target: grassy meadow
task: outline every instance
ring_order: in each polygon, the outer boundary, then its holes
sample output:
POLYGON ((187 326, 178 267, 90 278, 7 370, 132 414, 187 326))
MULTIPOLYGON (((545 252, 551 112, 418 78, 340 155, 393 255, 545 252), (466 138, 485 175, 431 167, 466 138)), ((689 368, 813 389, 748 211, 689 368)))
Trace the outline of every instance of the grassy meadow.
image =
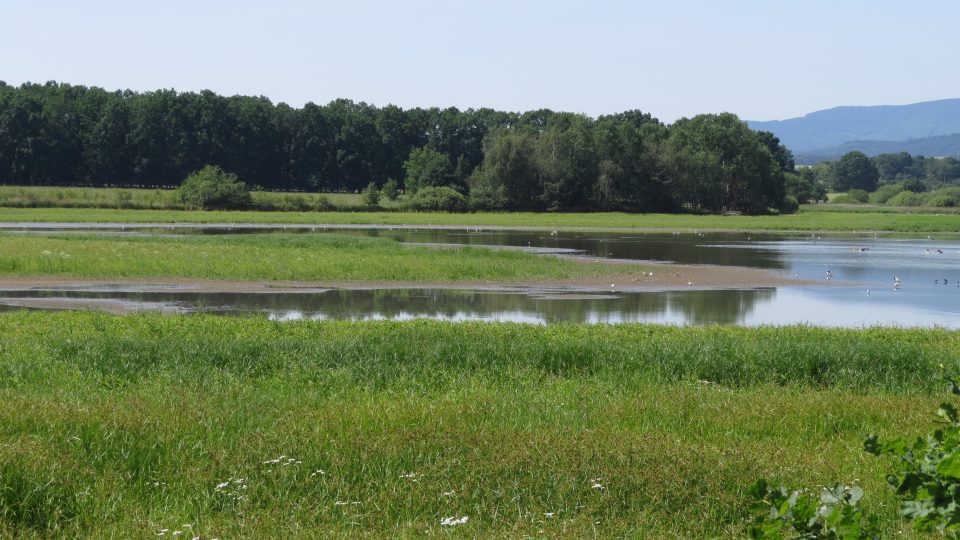
POLYGON ((747 487, 758 476, 800 487, 853 481, 867 489, 866 508, 879 515, 888 533, 904 527, 884 478, 891 465, 859 450, 870 431, 884 436, 925 433, 945 392, 934 382, 938 362, 960 363, 960 333, 939 330, 694 327, 560 325, 545 327, 511 324, 416 322, 274 322, 253 318, 17 312, 0 316, 0 537, 150 538, 179 531, 186 538, 397 537, 734 538, 743 536, 747 487), (467 516, 465 524, 444 526, 442 520, 467 516))
MULTIPOLYGON (((154 210, 183 210, 185 207, 175 189, 100 188, 80 187, 0 186, 0 207, 27 208, 115 209, 154 210)), ((252 211, 316 211, 349 210, 363 208, 363 203, 360 194, 346 193, 321 193, 252 191, 252 211)), ((391 201, 383 197, 378 205, 387 209, 399 207, 399 201, 391 201)))
POLYGON ((219 211, 37 208, 0 208, 0 222, 165 223, 189 222, 196 223, 285 223, 351 225, 377 224, 390 225, 425 225, 463 227, 491 226, 506 227, 536 227, 548 229, 572 229, 587 228, 616 230, 639 229, 694 230, 845 231, 874 231, 926 233, 955 233, 960 230, 960 213, 933 214, 881 211, 840 211, 827 205, 805 206, 796 214, 777 216, 735 216, 667 214, 587 213, 469 213, 459 214, 403 212, 309 212, 219 211))
POLYGON ((633 265, 611 264, 587 264, 570 260, 515 251, 465 247, 427 247, 405 246, 394 240, 330 234, 292 234, 269 233, 234 235, 191 235, 180 237, 146 236, 108 236, 92 234, 34 235, 0 234, 0 276, 52 276, 98 278, 183 278, 251 280, 329 280, 394 282, 495 281, 578 278, 620 274, 641 268, 633 265))
MULTIPOLYGON (((927 433, 945 393, 935 381, 939 362, 960 368, 960 332, 942 330, 697 327, 405 322, 272 322, 261 318, 13 311, 0 318, 0 538, 382 538, 445 537, 550 538, 738 538, 744 536, 748 486, 760 476, 795 488, 854 482, 866 489, 865 507, 892 533, 908 527, 897 517, 897 501, 884 479, 891 465, 860 450, 869 432, 885 437, 927 433)), ((392 240, 341 235, 280 233, 185 237, 0 234, 0 276, 415 282, 560 279, 617 275, 640 267, 583 263, 501 249, 405 247, 392 240)), ((960 214, 841 211, 813 206, 789 216, 709 216, 640 214, 440 214, 385 212, 204 212, 152 207, 148 195, 135 209, 0 208, 0 222, 253 223, 383 224, 621 229, 702 229, 878 231, 953 233, 960 231, 960 214)))

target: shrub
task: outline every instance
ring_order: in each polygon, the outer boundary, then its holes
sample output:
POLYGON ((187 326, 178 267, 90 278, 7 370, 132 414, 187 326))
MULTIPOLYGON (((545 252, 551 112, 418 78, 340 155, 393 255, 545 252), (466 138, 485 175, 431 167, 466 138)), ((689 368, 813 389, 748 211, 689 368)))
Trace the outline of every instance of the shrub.
POLYGON ((409 197, 406 207, 419 211, 435 211, 458 212, 466 211, 468 207, 466 198, 459 192, 449 187, 444 186, 436 187, 429 186, 420 188, 416 193, 409 197))
POLYGON ((926 200, 926 206, 937 207, 955 207, 960 206, 960 197, 954 195, 943 193, 932 193, 926 200))
POLYGON ((247 185, 239 180, 235 174, 224 172, 219 166, 207 165, 202 169, 189 175, 178 189, 178 196, 187 207, 207 209, 238 209, 247 207, 253 202, 247 185))
POLYGON ((330 201, 329 197, 324 195, 320 195, 314 200, 313 205, 315 210, 320 211, 331 211, 335 209, 335 205, 330 201))
POLYGON ((869 195, 867 192, 861 189, 852 189, 847 192, 847 194, 849 197, 860 203, 865 203, 868 201, 869 195))
POLYGON ((281 208, 286 211, 306 211, 310 209, 310 204, 304 196, 299 194, 287 194, 282 197, 281 208))
POLYGON ((749 491, 755 502, 751 507, 756 515, 753 523, 748 530, 750 537, 756 539, 784 539, 784 533, 792 530, 796 534, 789 537, 809 539, 840 539, 862 540, 882 538, 875 516, 865 516, 859 504, 864 493, 861 488, 837 484, 832 488, 823 488, 819 494, 803 491, 789 491, 783 487, 773 488, 764 480, 759 480, 749 491))
MULTIPOLYGON (((901 515, 911 521, 915 530, 927 532, 937 531, 941 535, 956 539, 960 530, 960 413, 952 403, 941 403, 937 413, 943 423, 926 437, 917 437, 911 441, 897 438, 882 443, 876 435, 869 435, 864 444, 865 451, 878 456, 889 455, 896 459, 896 472, 886 478, 902 500, 901 515)), ((960 395, 960 386, 955 376, 945 376, 954 396, 960 395)))
POLYGON ((897 206, 925 206, 927 196, 909 191, 902 191, 888 200, 886 205, 897 206))
POLYGON ((871 204, 886 204, 888 200, 899 193, 904 190, 899 183, 892 183, 890 184, 884 184, 878 187, 876 191, 870 194, 868 199, 871 204))
POLYGON ((931 192, 926 195, 926 205, 934 207, 960 207, 960 187, 947 187, 931 192))
POLYGON ((382 196, 386 198, 391 201, 396 201, 399 196, 399 189, 398 182, 394 179, 390 177, 383 186, 381 192, 382 196))
POLYGON ((378 190, 375 182, 370 182, 367 186, 361 193, 361 200, 364 205, 372 207, 378 206, 380 201, 380 191, 378 190))

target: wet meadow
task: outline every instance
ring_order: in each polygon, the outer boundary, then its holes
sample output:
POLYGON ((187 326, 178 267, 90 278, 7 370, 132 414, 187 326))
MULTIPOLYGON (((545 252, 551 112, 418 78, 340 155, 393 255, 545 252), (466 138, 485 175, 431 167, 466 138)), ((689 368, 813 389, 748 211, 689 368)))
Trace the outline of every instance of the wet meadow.
POLYGON ((0 315, 0 534, 17 537, 247 537, 418 537, 429 535, 468 537, 739 537, 744 535, 748 486, 760 476, 791 485, 855 483, 867 489, 866 507, 880 516, 888 532, 901 528, 893 494, 882 479, 889 464, 860 450, 864 434, 921 433, 943 391, 934 381, 939 362, 960 360, 960 334, 944 330, 704 327, 413 322, 275 322, 258 318, 145 314, 116 316, 87 312, 16 312, 0 315))
MULTIPOLYGON (((937 381, 939 364, 960 368, 960 333, 939 328, 771 326, 551 325, 425 321, 278 321, 249 316, 133 314, 119 316, 93 312, 11 311, 0 316, 0 538, 82 537, 285 538, 296 537, 743 538, 750 518, 748 488, 758 477, 796 488, 849 483, 866 489, 863 505, 889 534, 909 529, 898 515, 898 501, 884 479, 891 463, 861 450, 865 436, 917 435, 928 432, 945 391, 937 381)), ((631 265, 583 263, 508 250, 412 247, 387 238, 279 233, 227 236, 0 235, 0 274, 6 277, 64 276, 111 279, 169 277, 220 280, 474 280, 600 278, 631 265)), ((685 216, 661 222, 659 217, 486 215, 382 214, 399 223, 430 222, 460 226, 480 221, 507 225, 629 227, 688 226, 800 228, 818 223, 825 228, 950 231, 956 217, 889 213, 877 218, 823 212, 815 219, 685 216)), ((83 210, 83 220, 130 222, 277 220, 274 214, 83 210)), ((41 209, 35 215, 3 208, 2 220, 77 220, 71 209, 41 209)), ((287 213, 288 222, 375 219, 363 214, 287 213)))

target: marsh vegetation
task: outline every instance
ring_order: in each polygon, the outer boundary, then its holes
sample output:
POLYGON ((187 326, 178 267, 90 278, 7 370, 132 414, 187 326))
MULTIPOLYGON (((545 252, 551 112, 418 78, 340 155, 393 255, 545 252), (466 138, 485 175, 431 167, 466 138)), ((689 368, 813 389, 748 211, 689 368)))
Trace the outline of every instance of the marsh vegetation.
POLYGON ((395 240, 331 234, 253 234, 200 236, 114 236, 70 234, 48 236, 0 234, 0 274, 8 276, 50 276, 104 278, 181 278, 255 280, 413 282, 499 281, 573 278, 623 274, 641 268, 635 265, 593 264, 515 251, 465 247, 428 247, 404 246, 395 240))
POLYGON ((15 313, 0 315, 0 457, 0 535, 23 537, 66 536, 153 536, 164 530, 207 537, 315 535, 374 537, 460 532, 469 535, 740 537, 745 531, 747 490, 757 477, 800 486, 858 479, 871 495, 863 503, 890 532, 900 527, 892 493, 882 485, 886 464, 857 450, 868 431, 883 437, 922 432, 938 398, 937 363, 960 360, 960 333, 937 330, 776 328, 675 328, 645 325, 614 326, 415 323, 279 323, 257 319, 190 316, 15 313))

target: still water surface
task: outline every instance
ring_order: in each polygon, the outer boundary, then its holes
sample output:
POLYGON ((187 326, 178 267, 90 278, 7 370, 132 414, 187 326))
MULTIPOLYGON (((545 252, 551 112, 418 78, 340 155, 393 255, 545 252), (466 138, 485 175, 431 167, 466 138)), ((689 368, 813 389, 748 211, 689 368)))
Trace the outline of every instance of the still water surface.
MULTIPOLYGON (((412 244, 456 244, 545 249, 591 257, 766 268, 792 279, 819 280, 828 287, 795 286, 720 290, 686 290, 647 292, 598 292, 549 288, 485 290, 417 289, 335 290, 262 294, 206 294, 182 290, 146 290, 114 289, 0 291, 0 305, 33 307, 60 298, 64 306, 85 300, 116 300, 131 309, 158 309, 228 313, 260 313, 274 319, 395 319, 490 320, 552 323, 565 321, 594 323, 649 322, 681 324, 736 324, 745 325, 805 323, 830 326, 894 325, 960 327, 960 241, 955 236, 931 238, 865 234, 830 235, 733 233, 585 233, 540 231, 390 228, 369 229, 224 227, 142 228, 110 229, 111 234, 233 234, 269 231, 354 234, 389 238, 412 244), (24 298, 45 299, 30 304, 24 298)), ((20 228, 18 232, 39 232, 20 228)))

